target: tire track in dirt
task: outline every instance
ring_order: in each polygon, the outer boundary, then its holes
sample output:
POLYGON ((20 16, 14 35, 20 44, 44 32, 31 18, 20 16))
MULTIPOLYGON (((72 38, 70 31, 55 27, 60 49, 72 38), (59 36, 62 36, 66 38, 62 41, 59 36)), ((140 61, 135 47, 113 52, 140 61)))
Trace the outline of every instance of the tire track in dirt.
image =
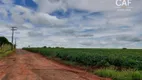
POLYGON ((80 70, 73 68, 60 64, 57 63, 47 59, 39 54, 33 53, 27 51, 21 50, 20 49, 16 51, 16 54, 14 54, 1 60, 0 61, 0 80, 109 80, 111 79, 107 79, 99 77, 95 75, 89 73, 82 70, 80 70))

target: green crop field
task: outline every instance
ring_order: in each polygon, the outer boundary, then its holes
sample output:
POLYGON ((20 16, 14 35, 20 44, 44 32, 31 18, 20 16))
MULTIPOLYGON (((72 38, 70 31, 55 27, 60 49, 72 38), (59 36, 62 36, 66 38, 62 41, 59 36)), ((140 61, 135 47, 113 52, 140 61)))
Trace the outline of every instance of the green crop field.
MULTIPOLYGON (((41 53, 42 55, 52 57, 56 57, 66 61, 69 61, 77 63, 85 66, 89 66, 94 67, 94 66, 102 68, 107 68, 113 66, 117 68, 118 69, 125 69, 125 71, 119 72, 116 72, 115 69, 108 70, 104 69, 97 70, 97 71, 93 73, 100 75, 101 76, 102 76, 101 72, 102 73, 106 71, 111 71, 112 73, 107 73, 109 74, 113 74, 114 71, 115 72, 119 74, 120 73, 120 74, 128 72, 128 73, 133 72, 135 73, 130 73, 137 77, 137 76, 140 78, 133 79, 127 78, 130 80, 140 80, 141 76, 142 73, 140 72, 142 69, 142 50, 140 49, 87 49, 79 48, 81 49, 69 48, 24 48, 24 49, 29 51, 41 53), (127 69, 131 69, 133 71, 127 71, 127 69)), ((114 78, 112 76, 102 75, 105 77, 109 77, 113 78, 115 80, 120 80, 119 78, 115 78, 119 76, 117 76, 114 78)), ((123 78, 122 75, 121 78, 123 78)))

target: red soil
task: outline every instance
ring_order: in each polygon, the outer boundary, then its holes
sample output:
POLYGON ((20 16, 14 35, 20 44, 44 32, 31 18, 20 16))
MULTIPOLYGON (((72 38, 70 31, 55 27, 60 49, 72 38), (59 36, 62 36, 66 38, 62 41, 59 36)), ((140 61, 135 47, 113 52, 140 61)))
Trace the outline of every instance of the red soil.
POLYGON ((16 50, 16 54, 14 54, 8 57, 4 58, 1 60, 0 61, 0 80, 111 80, 109 79, 102 78, 87 72, 83 70, 81 70, 71 67, 61 64, 58 63, 54 61, 47 59, 39 54, 33 53, 27 51, 21 50, 16 50))

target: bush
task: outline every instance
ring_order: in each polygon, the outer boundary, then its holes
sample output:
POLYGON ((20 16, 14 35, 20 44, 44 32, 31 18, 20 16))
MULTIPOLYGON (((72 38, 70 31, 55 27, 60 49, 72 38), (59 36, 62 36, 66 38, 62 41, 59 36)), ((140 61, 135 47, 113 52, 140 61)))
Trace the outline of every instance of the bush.
POLYGON ((136 71, 132 73, 132 80, 141 80, 142 78, 141 79, 142 75, 139 71, 136 71))

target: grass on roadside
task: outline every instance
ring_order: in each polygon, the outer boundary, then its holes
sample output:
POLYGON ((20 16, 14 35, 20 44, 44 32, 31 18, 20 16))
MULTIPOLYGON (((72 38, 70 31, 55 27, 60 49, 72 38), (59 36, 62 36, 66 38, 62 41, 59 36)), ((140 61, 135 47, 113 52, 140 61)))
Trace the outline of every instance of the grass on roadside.
POLYGON ((111 78, 114 80, 142 80, 142 73, 140 71, 132 70, 127 70, 117 71, 116 69, 112 68, 106 68, 104 69, 99 69, 94 71, 94 74, 98 75, 102 77, 106 77, 111 78))
POLYGON ((4 53, 0 53, 0 58, 4 57, 12 53, 14 51, 8 51, 4 53))

